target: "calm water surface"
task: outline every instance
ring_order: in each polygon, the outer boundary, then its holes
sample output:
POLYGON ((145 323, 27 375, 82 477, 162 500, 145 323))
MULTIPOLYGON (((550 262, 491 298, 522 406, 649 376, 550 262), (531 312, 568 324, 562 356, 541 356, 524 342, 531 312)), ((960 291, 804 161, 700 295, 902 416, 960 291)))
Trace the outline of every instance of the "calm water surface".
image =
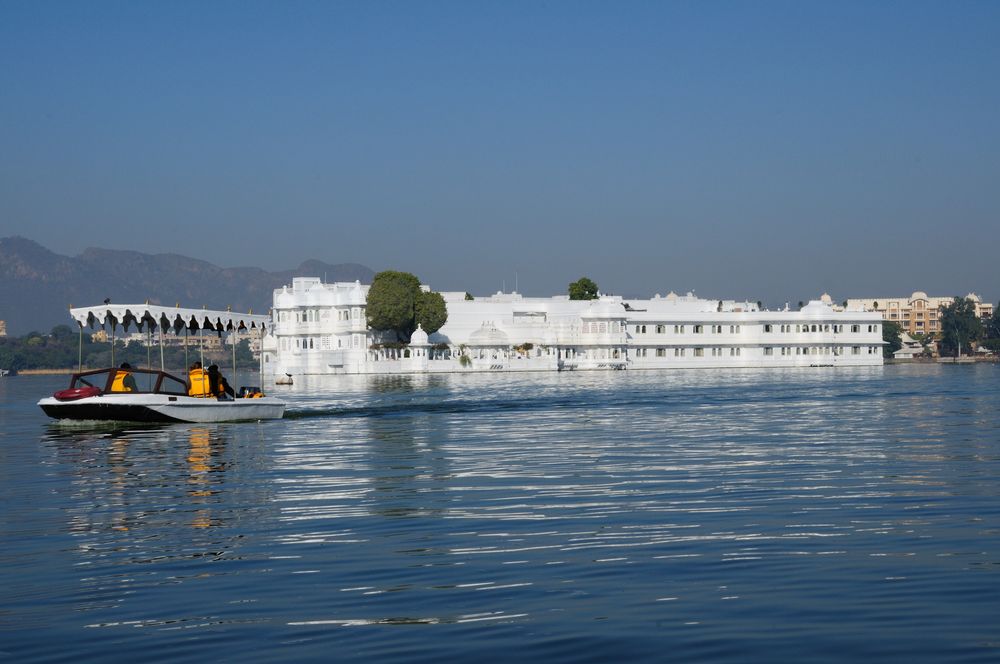
POLYGON ((884 368, 318 378, 271 391, 287 397, 291 410, 283 421, 252 424, 93 428, 51 425, 34 403, 64 385, 65 377, 0 377, 0 658, 12 661, 471 661, 1000 661, 1000 366, 908 366, 884 368))

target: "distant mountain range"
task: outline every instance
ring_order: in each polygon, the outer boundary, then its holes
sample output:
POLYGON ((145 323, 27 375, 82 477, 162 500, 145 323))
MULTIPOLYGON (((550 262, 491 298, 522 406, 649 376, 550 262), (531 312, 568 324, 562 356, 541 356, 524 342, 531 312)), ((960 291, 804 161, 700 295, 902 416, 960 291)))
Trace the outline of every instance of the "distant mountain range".
POLYGON ((0 320, 6 320, 8 335, 20 335, 33 330, 48 332, 54 325, 71 323, 67 310, 67 306, 89 306, 101 303, 106 298, 118 303, 149 302, 159 304, 222 309, 231 305, 234 310, 266 313, 271 306, 273 290, 291 282, 293 277, 308 276, 324 278, 328 281, 371 281, 375 273, 368 267, 358 264, 328 264, 318 260, 307 260, 296 269, 274 272, 252 267, 223 268, 204 261, 174 254, 145 254, 139 252, 89 248, 76 257, 59 255, 33 241, 20 237, 0 238, 0 320))

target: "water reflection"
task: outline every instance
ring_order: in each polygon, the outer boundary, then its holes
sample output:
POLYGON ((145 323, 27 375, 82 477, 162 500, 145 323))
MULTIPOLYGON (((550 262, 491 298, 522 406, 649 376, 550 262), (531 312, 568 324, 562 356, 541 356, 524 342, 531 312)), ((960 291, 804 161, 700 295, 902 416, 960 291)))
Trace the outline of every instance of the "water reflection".
POLYGON ((384 394, 397 395, 403 393, 424 392, 431 390, 447 389, 449 385, 449 377, 435 374, 405 374, 403 375, 365 376, 368 390, 373 394, 384 394))
MULTIPOLYGON (((231 559, 245 542, 244 533, 232 526, 249 518, 257 504, 266 504, 268 499, 253 500, 267 494, 266 486, 242 484, 230 492, 229 474, 244 471, 239 454, 251 465, 259 462, 260 437, 244 437, 235 455, 231 449, 233 429, 223 426, 177 426, 76 431, 65 427, 48 430, 42 442, 52 446, 64 467, 70 469, 71 496, 67 510, 66 531, 77 540, 75 548, 81 565, 93 567, 99 576, 83 580, 85 586, 99 584, 87 591, 120 597, 125 588, 159 579, 159 568, 170 569, 171 584, 205 573, 227 573, 222 568, 180 573, 176 566, 182 561, 231 559), (109 574, 118 580, 113 590, 98 578, 109 574)), ((108 606, 105 602, 87 603, 81 609, 92 610, 108 606)), ((244 434, 254 432, 253 426, 241 428, 244 434)))
POLYGON ((189 466, 188 484, 192 485, 188 493, 196 507, 192 525, 197 528, 205 528, 221 525, 218 515, 213 522, 211 507, 211 497, 220 492, 225 476, 226 465, 222 458, 225 448, 225 439, 218 430, 205 427, 192 427, 189 433, 189 453, 187 459, 189 466))
MULTIPOLYGON (((887 376, 883 370, 770 372, 619 372, 603 375, 475 376, 303 379, 286 393, 298 418, 258 425, 141 427, 90 430, 46 429, 39 442, 35 420, 25 420, 30 444, 4 446, 5 466, 47 483, 42 493, 7 470, 4 488, 39 500, 9 501, 3 582, 19 605, 7 615, 23 622, 23 606, 34 601, 64 636, 79 637, 81 624, 99 628, 133 659, 152 643, 158 659, 186 659, 200 644, 251 645, 273 659, 321 659, 335 648, 387 660, 427 659, 447 642, 458 660, 553 635, 540 649, 560 660, 621 659, 621 643, 635 643, 650 662, 666 646, 709 661, 822 659, 845 644, 886 644, 884 654, 911 653, 942 661, 991 659, 996 632, 994 612, 1000 531, 993 527, 997 494, 997 371, 989 366, 932 388, 935 367, 887 376), (495 623, 490 630, 458 632, 455 623, 495 623), (738 651, 714 650, 711 643, 737 643, 738 651), (916 648, 911 637, 932 639, 916 648), (255 630, 228 628, 250 622, 255 630)), ((9 630, 22 649, 29 639, 9 630)))
POLYGON ((314 524, 368 517, 410 517, 439 515, 444 508, 451 470, 440 442, 448 437, 448 423, 426 411, 426 405, 445 403, 454 397, 447 379, 439 376, 372 377, 363 384, 352 383, 365 394, 315 394, 303 399, 304 410, 324 412, 337 408, 333 416, 300 419, 280 440, 276 462, 280 466, 279 498, 284 519, 304 529, 298 534, 281 533, 280 540, 286 543, 309 541, 340 541, 355 536, 351 529, 333 528, 315 529, 314 524), (353 416, 344 416, 346 404, 358 401, 367 404, 353 416))
POLYGON ((448 435, 447 420, 432 423, 430 415, 419 414, 388 418, 371 418, 364 421, 370 443, 370 451, 366 461, 368 469, 366 474, 372 478, 372 490, 369 496, 370 512, 377 515, 395 517, 440 515, 446 507, 446 495, 451 474, 447 457, 440 444, 448 435))

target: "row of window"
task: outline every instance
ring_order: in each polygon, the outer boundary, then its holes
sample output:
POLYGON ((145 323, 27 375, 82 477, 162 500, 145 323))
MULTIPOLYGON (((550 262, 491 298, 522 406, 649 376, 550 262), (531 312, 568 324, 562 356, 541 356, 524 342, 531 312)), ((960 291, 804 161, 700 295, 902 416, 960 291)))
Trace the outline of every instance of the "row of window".
MULTIPOLYGON (((657 334, 667 334, 668 325, 634 325, 634 334, 646 334, 651 332, 657 334)), ((718 334, 726 333, 727 329, 729 334, 737 334, 741 333, 741 325, 709 325, 711 333, 718 334)), ((682 334, 686 333, 688 325, 673 325, 673 334, 682 334)), ((705 332, 705 326, 700 324, 690 326, 693 333, 701 334, 705 332)))
MULTIPOLYGON (((763 324, 764 333, 817 333, 824 332, 843 333, 846 326, 842 324, 783 324, 779 325, 769 324, 763 324)), ((707 325, 696 324, 690 326, 692 332, 696 334, 704 333, 707 329, 714 334, 737 334, 741 333, 741 325, 707 325)), ((634 333, 638 335, 652 332, 656 334, 667 334, 668 325, 634 325, 634 333)), ((868 333, 876 333, 880 331, 877 324, 864 325, 854 324, 849 326, 852 333, 861 333, 864 327, 868 333)), ((678 334, 683 334, 687 332, 688 325, 672 325, 673 333, 678 334)))
MULTIPOLYGON (((649 351, 654 351, 653 357, 663 358, 672 355, 676 357, 685 357, 689 349, 693 357, 705 357, 707 352, 710 357, 738 357, 742 355, 742 349, 738 347, 711 347, 707 349, 702 347, 688 348, 678 348, 633 349, 632 356, 638 358, 649 357, 649 351)), ((841 356, 847 352, 848 347, 836 346, 822 346, 818 347, 778 347, 781 356, 791 356, 828 355, 841 356)), ((878 347, 872 346, 865 347, 859 346, 850 347, 850 355, 875 354, 880 352, 878 347)), ((763 356, 776 356, 775 347, 763 347, 763 356)))
MULTIPOLYGON (((846 326, 842 324, 783 324, 779 325, 765 324, 763 331, 766 333, 819 333, 824 332, 843 333, 846 326)), ((880 331, 878 324, 870 324, 866 326, 858 324, 849 325, 851 333, 861 333, 864 326, 868 333, 876 333, 880 331)))
POLYGON ((596 322, 582 322, 582 332, 586 334, 614 333, 625 331, 625 323, 622 321, 602 321, 596 322))
MULTIPOLYGON (((275 312, 275 318, 276 322, 284 322, 309 323, 329 320, 331 309, 327 308, 302 308, 293 310, 280 310, 275 312)), ((362 318, 362 310, 359 306, 349 309, 336 309, 336 320, 340 321, 359 320, 362 318)))
MULTIPOLYGON (((823 346, 819 347, 779 347, 780 355, 784 356, 799 355, 827 355, 840 356, 845 354, 847 347, 837 346, 823 346)), ((867 354, 871 355, 879 353, 879 347, 873 346, 864 347, 860 346, 854 346, 850 348, 850 355, 858 355, 867 354)), ((771 356, 775 355, 775 348, 771 347, 765 347, 762 353, 766 356, 771 356)))
MULTIPOLYGON (((278 322, 311 323, 329 319, 330 309, 307 308, 309 309, 283 310, 275 312, 278 322)), ((764 333, 774 333, 776 328, 782 333, 793 333, 826 332, 843 333, 845 325, 840 324, 784 324, 776 326, 772 324, 764 324, 763 329, 764 333)), ((586 334, 601 334, 623 332, 627 325, 621 321, 582 322, 582 332, 586 334)), ((686 334, 688 325, 678 324, 670 326, 663 324, 652 325, 638 324, 634 326, 635 335, 652 332, 656 334, 666 334, 669 326, 675 334, 686 334)), ((336 309, 336 321, 361 320, 363 313, 360 307, 349 309, 336 309)), ((707 326, 713 334, 737 334, 741 333, 741 325, 722 325, 717 324, 707 326)), ((704 333, 706 326, 701 324, 690 325, 693 333, 698 334, 704 333)), ((851 333, 860 333, 863 326, 856 324, 850 326, 851 333)), ((867 333, 879 332, 878 325, 867 325, 867 333)))
MULTIPOLYGON (((333 350, 333 337, 329 336, 311 337, 280 337, 278 342, 280 351, 301 350, 333 350)), ((362 347, 362 335, 352 335, 351 342, 349 347, 356 348, 362 347)), ((343 342, 340 338, 336 338, 336 348, 344 348, 343 342)))
MULTIPOLYGON (((683 348, 657 348, 653 349, 643 348, 638 348, 631 351, 632 357, 639 358, 650 357, 649 351, 654 351, 653 356, 659 358, 664 358, 672 355, 676 357, 684 357, 689 349, 683 348)), ((698 347, 691 349, 693 356, 701 357, 705 355, 705 348, 698 347)), ((724 356, 723 348, 714 347, 710 349, 711 356, 724 356)), ((741 348, 729 348, 729 355, 733 356, 737 356, 741 355, 741 348)))

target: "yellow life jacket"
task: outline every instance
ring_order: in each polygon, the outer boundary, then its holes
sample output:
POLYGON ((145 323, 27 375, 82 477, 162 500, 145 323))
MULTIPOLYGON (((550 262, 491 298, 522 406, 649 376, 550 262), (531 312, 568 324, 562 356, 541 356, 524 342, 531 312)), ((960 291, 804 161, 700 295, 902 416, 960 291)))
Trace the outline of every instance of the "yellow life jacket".
POLYGON ((114 392, 132 392, 132 389, 124 384, 125 378, 131 375, 129 371, 122 371, 117 371, 112 384, 111 391, 114 392))
POLYGON ((196 369, 189 372, 189 396, 198 397, 206 397, 211 396, 208 373, 203 369, 196 369))

